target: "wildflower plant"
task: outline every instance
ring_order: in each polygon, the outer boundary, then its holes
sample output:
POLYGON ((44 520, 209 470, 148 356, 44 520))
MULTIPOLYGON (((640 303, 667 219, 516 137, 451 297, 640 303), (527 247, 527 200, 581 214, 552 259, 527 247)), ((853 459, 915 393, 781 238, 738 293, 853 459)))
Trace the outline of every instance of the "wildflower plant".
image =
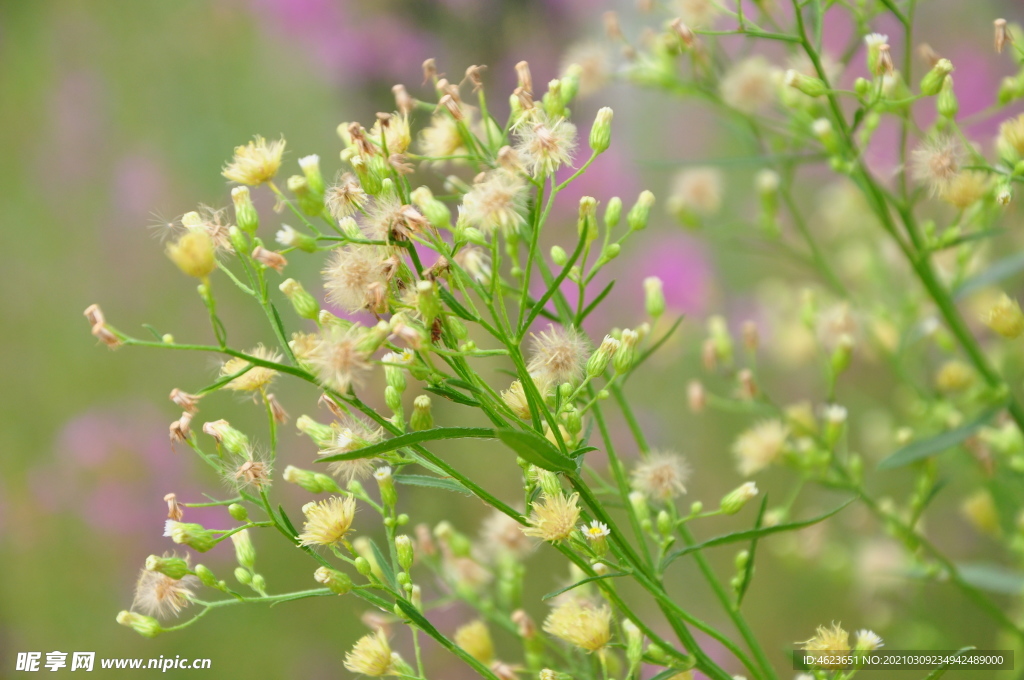
MULTIPOLYGON (((693 669, 720 680, 739 672, 760 680, 778 680, 786 666, 764 649, 742 612, 759 538, 825 521, 851 503, 863 504, 929 573, 961 590, 1010 633, 1024 640, 1024 629, 920 531, 920 518, 939 487, 934 454, 972 439, 991 478, 1024 470, 1024 408, 957 305, 956 290, 979 285, 970 277, 1024 170, 1024 118, 1005 122, 992 161, 967 140, 959 124, 949 60, 935 58, 918 83, 911 81, 914 0, 860 4, 849 8, 864 34, 836 61, 821 52, 821 2, 795 2, 790 16, 759 2, 756 18, 707 0, 685 0, 638 44, 630 44, 614 15, 604 17, 609 38, 625 48, 624 80, 702 99, 744 130, 760 166, 752 184, 759 214, 743 225, 766 244, 811 266, 817 287, 791 304, 823 375, 820 407, 778 404, 755 356, 763 344, 756 324, 745 324, 738 347, 724 317, 711 317, 700 355, 711 378, 690 382, 685 400, 695 412, 718 408, 750 414, 734 445, 736 488, 711 506, 682 499, 700 485, 700 470, 667 443, 648 443, 625 392, 628 382, 683 321, 668 318, 660 280, 644 280, 645 316, 590 338, 582 327, 611 289, 596 289, 595 278, 651 220, 655 195, 583 197, 575 207, 576 236, 546 250, 565 191, 613 144, 611 108, 601 108, 586 134, 570 113, 586 72, 575 64, 541 89, 521 61, 505 122, 490 113, 483 67, 470 66, 460 84, 426 61, 423 100, 396 84, 395 111, 338 127, 342 168, 328 181, 317 155, 306 155, 287 179, 286 142, 255 137, 224 166, 234 213, 204 209, 186 214, 166 254, 183 273, 193 278, 210 320, 212 343, 182 342, 147 325, 152 340, 114 328, 95 304, 85 311, 95 337, 111 348, 138 347, 208 353, 224 358, 213 383, 170 393, 181 414, 169 427, 170 440, 193 450, 232 489, 225 500, 186 503, 169 494, 166 537, 200 554, 231 537, 238 563, 233 583, 187 558, 150 556, 133 607, 116 620, 149 637, 191 625, 221 607, 341 595, 373 606, 371 632, 352 644, 342 663, 353 674, 426 678, 421 645, 429 638, 486 678, 639 678, 643 663, 661 667, 659 678, 686 677, 693 669), (842 380, 865 343, 894 364, 913 342, 933 342, 942 352, 933 385, 917 385, 920 403, 907 444, 878 467, 915 466, 919 479, 905 507, 870 493, 864 459, 850 448, 849 414, 837 400, 842 380), (793 196, 801 165, 823 162, 860 192, 866 211, 906 265, 881 267, 887 282, 871 286, 838 269, 793 196), (493 509, 477 542, 446 521, 429 528, 402 491, 409 486, 474 495, 493 509), (519 498, 482 486, 448 459, 446 445, 465 439, 517 463, 519 498), (277 593, 259 572, 255 546, 273 539, 309 555, 309 575, 320 587, 277 593), (665 579, 674 562, 691 557, 732 628, 726 632, 694 615, 686 599, 668 595, 665 579), (264 342, 247 351, 234 347, 217 307, 223 287, 239 289, 267 320, 264 342), (524 600, 525 556, 538 548, 563 556, 573 580, 538 603, 524 600), (883 120, 900 130, 900 169, 891 183, 869 169, 863 154, 883 120), (267 419, 264 433, 244 432, 215 416, 224 391, 250 394, 267 419), (808 482, 843 491, 850 500, 817 517, 792 520, 798 490, 808 482), (783 465, 798 479, 787 503, 770 508, 751 476, 783 465), (278 443, 291 409, 301 412, 294 425, 307 439, 305 460, 279 460, 278 443), (744 512, 751 528, 700 543, 692 527, 744 512), (789 51, 784 64, 765 54, 735 59, 727 41, 779 43, 789 51), (893 16, 906 31, 902 58, 895 58, 886 37, 868 30, 884 16, 893 16), (444 631, 431 612, 454 599, 474 612, 466 624, 444 631), (183 520, 193 506, 224 506, 226 529, 211 529, 183 520), (734 573, 724 578, 704 554, 713 547, 740 543, 734 573), (864 44, 869 75, 840 90, 835 80, 864 44), (270 390, 288 379, 308 386, 306 404, 281 404, 270 390), (622 414, 634 441, 626 452, 614 443, 607 418, 613 409, 622 414), (280 482, 297 485, 309 498, 302 507, 286 507, 273 498, 280 482), (922 131, 911 104, 934 101, 939 116, 922 131), (301 280, 288 263, 311 258, 321 280, 301 280), (868 293, 920 283, 910 302, 868 293), (273 196, 278 212, 261 214, 252 200, 257 191, 273 196), (496 636, 517 641, 517 659, 499 658, 496 636), (652 600, 661 616, 654 622, 634 602, 638 593, 652 600), (319 403, 331 413, 330 423, 307 415, 319 403), (943 252, 956 255, 948 272, 935 262, 943 252), (726 660, 704 649, 708 638, 725 650, 726 660), (432 409, 438 398, 455 404, 440 415, 432 409), (168 621, 194 607, 191 619, 168 621)), ((706 164, 677 177, 664 209, 689 229, 713 223, 733 188, 719 168, 706 164)), ((1004 294, 977 319, 1007 341, 1022 335, 1024 318, 1016 301, 1004 294)), ((1008 547, 1020 555, 1020 497, 995 496, 996 527, 1015 536, 1008 547)), ((802 644, 808 650, 850 650, 849 636, 836 622, 802 644)), ((1024 63, 1013 28, 996 22, 996 42, 1024 63)), ((865 629, 855 635, 854 649, 877 649, 882 638, 865 629)), ((1001 105, 1024 95, 1015 80, 1000 91, 1001 105)))

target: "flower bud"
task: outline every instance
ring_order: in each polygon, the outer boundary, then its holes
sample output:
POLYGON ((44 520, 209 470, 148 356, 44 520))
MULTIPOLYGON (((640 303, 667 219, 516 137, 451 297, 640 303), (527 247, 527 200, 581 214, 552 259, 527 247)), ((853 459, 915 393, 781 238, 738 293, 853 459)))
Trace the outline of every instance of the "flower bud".
POLYGON ((617 226, 621 217, 622 205, 622 200, 617 196, 610 199, 606 206, 603 219, 605 226, 610 230, 617 226))
POLYGON ((951 76, 947 75, 943 80, 941 90, 938 95, 936 105, 939 115, 947 119, 952 120, 956 118, 959 108, 958 100, 955 94, 953 86, 953 80, 951 76))
POLYGON ((165 575, 174 580, 179 580, 190 573, 188 563, 185 559, 175 556, 163 556, 151 555, 146 559, 145 566, 146 570, 157 572, 165 575))
POLYGON ((924 75, 920 83, 920 90, 922 95, 927 96, 933 96, 938 94, 942 88, 945 78, 953 71, 953 67, 949 59, 942 58, 938 61, 929 72, 924 75))
POLYGON ((667 538, 672 534, 674 527, 671 517, 667 511, 661 510, 658 514, 656 520, 656 526, 659 532, 662 536, 667 538))
POLYGON ((245 454, 250 448, 249 441, 246 435, 238 430, 230 426, 228 421, 222 419, 217 421, 208 422, 203 425, 203 432, 212 437, 216 440, 218 444, 231 453, 241 456, 245 454))
POLYGON ((707 396, 704 388, 701 382, 697 380, 691 380, 687 387, 687 399, 690 410, 694 413, 699 413, 703 411, 707 402, 707 396))
POLYGON ((851 363, 854 345, 854 340, 852 336, 844 333, 839 338, 837 346, 830 359, 830 362, 833 375, 838 376, 846 370, 851 363))
POLYGON ((414 560, 414 551, 411 537, 405 534, 395 536, 396 551, 399 563, 404 571, 408 572, 411 568, 414 560))
POLYGON ((148 638, 153 638, 160 634, 163 630, 158 621, 152 617, 124 610, 120 612, 116 617, 117 623, 131 628, 141 635, 148 638))
POLYGON ((650 191, 644 190, 640 195, 637 201, 627 215, 627 225, 631 231, 636 231, 644 229, 647 225, 649 219, 650 211, 655 201, 654 195, 650 191))
POLYGON ((166 251, 167 255, 182 272, 189 276, 201 279, 205 279, 216 267, 216 261, 213 242, 210 236, 204 231, 189 231, 174 243, 168 245, 166 251))
POLYGON ((622 332, 619 346, 616 350, 612 361, 614 370, 618 374, 623 374, 629 371, 635 361, 636 355, 636 347, 639 337, 638 333, 633 330, 627 329, 622 332))
POLYGON ((309 188, 311 191, 322 196, 325 192, 325 182, 320 167, 318 155, 314 154, 300 158, 298 161, 304 175, 309 188))
POLYGON ((242 567, 236 567, 233 572, 236 580, 243 585, 252 585, 253 581, 253 576, 250 571, 242 567))
POLYGON ((299 431, 308 436, 320 447, 329 447, 333 441, 334 435, 334 430, 329 426, 315 421, 307 415, 301 415, 296 422, 296 426, 299 431))
POLYGON ((629 619, 622 620, 621 628, 626 638, 626 654, 629 665, 631 669, 638 668, 643 658, 643 635, 639 628, 629 619))
POLYGON ((385 387, 385 404, 391 411, 397 415, 402 413, 402 401, 401 394, 393 386, 389 385, 385 387))
POLYGON ((425 280, 417 282, 417 306, 418 310, 423 317, 426 325, 430 326, 436 318, 440 317, 441 311, 441 305, 438 291, 434 282, 425 280))
POLYGON ((839 139, 830 121, 825 118, 818 118, 812 124, 812 131, 817 139, 819 140, 826 151, 833 155, 839 155, 841 151, 839 139))
POLYGON ((601 344, 588 360, 586 367, 586 373, 591 378, 595 378, 603 374, 611 360, 620 346, 620 341, 607 334, 601 344))
POLYGON ((333 592, 339 595, 343 595, 351 591, 354 585, 350 577, 346 574, 340 571, 326 567, 320 567, 314 573, 314 579, 325 586, 333 592))
POLYGON ((236 559, 240 566, 244 567, 249 570, 254 569, 256 556, 256 552, 247 529, 235 533, 230 536, 235 550, 236 559))
POLYGON ((333 479, 328 475, 305 470, 290 465, 285 468, 283 475, 283 479, 290 483, 294 483, 310 493, 340 493, 341 490, 333 479))
POLYGON ((195 566, 194 572, 204 586, 216 588, 218 585, 217 579, 211 570, 202 564, 199 564, 195 566))
POLYGON ((629 501, 634 513, 642 524, 646 523, 650 524, 650 511, 646 496, 642 492, 634 491, 629 494, 629 501))
POLYGON ((1024 333, 1024 316, 1017 301, 1003 294, 984 316, 983 321, 994 331, 1005 338, 1014 339, 1024 333))
POLYGON ((359 573, 364 576, 370 576, 372 572, 372 567, 369 561, 364 556, 359 556, 354 561, 354 565, 359 573))
POLYGON ((660 318, 665 311, 666 305, 661 278, 655 277, 648 277, 644 279, 643 284, 645 291, 645 305, 648 315, 655 319, 660 318))
POLYGON ((598 230, 596 222, 596 199, 590 196, 585 196, 580 199, 578 212, 577 233, 581 236, 585 236, 588 243, 594 241, 598 236, 598 230))
POLYGON ((603 107, 598 111, 590 132, 589 142, 591 150, 597 154, 602 153, 608 149, 610 145, 611 129, 611 124, 613 117, 613 112, 611 108, 607 107, 603 107))
POLYGON ((414 401, 414 407, 410 422, 411 430, 418 431, 431 429, 434 425, 431 409, 431 399, 426 395, 419 395, 414 401))
POLYGON ((248 520, 248 511, 244 506, 236 503, 233 503, 227 507, 230 516, 237 521, 243 522, 248 520))
POLYGON ((258 214, 252 201, 248 186, 239 186, 232 189, 231 195, 235 210, 237 226, 244 232, 251 234, 255 233, 258 227, 259 221, 258 214))
POLYGON ((754 482, 746 482, 736 489, 727 494, 722 500, 720 507, 722 512, 729 515, 735 514, 747 504, 752 499, 757 496, 758 490, 754 482))
POLYGON ((323 194, 317 194, 311 190, 305 177, 297 175, 292 175, 286 182, 287 189, 292 192, 296 199, 300 209, 305 214, 312 217, 316 217, 323 214, 325 204, 323 194))
POLYGON ((793 69, 791 69, 785 72, 783 83, 787 86, 792 87, 811 97, 819 97, 824 95, 827 91, 826 85, 821 79, 805 75, 793 69))
POLYGON ((411 192, 410 197, 412 201, 422 212, 429 222, 437 228, 451 228, 451 214, 449 209, 446 204, 435 198, 429 188, 422 186, 411 192))
POLYGON ((280 284, 279 288, 289 300, 296 312, 300 317, 312 320, 318 319, 320 307, 316 299, 303 288, 302 284, 290 278, 280 284))
POLYGON ((559 267, 564 267, 568 260, 568 255, 562 247, 555 245, 550 249, 550 256, 553 263, 559 267))
POLYGON ((166 520, 164 536, 172 538, 174 543, 187 545, 199 552, 206 552, 217 544, 215 532, 205 529, 202 525, 193 523, 184 523, 173 520, 166 520))
POLYGON ((392 473, 392 469, 388 466, 383 466, 374 471, 374 477, 377 481, 381 496, 382 501, 387 508, 394 508, 397 502, 397 493, 392 473))

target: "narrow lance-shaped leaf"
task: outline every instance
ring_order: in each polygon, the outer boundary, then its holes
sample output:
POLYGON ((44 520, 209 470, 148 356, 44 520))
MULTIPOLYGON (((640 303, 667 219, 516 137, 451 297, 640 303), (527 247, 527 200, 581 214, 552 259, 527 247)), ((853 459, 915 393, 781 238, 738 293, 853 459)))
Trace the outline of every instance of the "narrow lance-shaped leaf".
POLYGON ((571 472, 576 470, 575 462, 563 454, 546 439, 535 432, 526 430, 497 430, 496 434, 501 441, 511 448, 521 457, 534 465, 543 469, 555 472, 571 472))
POLYGON ((704 542, 676 550, 666 556, 662 564, 663 568, 679 557, 708 548, 754 539, 755 537, 759 539, 771 534, 801 529, 825 520, 838 513, 853 502, 856 498, 850 498, 840 506, 824 514, 808 520, 736 532, 716 537, 704 542))
POLYGON ((497 436, 494 430, 487 428, 434 428, 400 435, 358 450, 318 458, 316 462, 325 462, 353 460, 371 457, 409 446, 431 441, 451 439, 478 438, 493 438, 497 436))
POLYGON ((973 420, 961 426, 926 439, 915 441, 900 449, 882 461, 878 465, 878 469, 891 469, 903 466, 945 451, 963 442, 977 430, 988 422, 1003 409, 1003 404, 986 410, 973 420))

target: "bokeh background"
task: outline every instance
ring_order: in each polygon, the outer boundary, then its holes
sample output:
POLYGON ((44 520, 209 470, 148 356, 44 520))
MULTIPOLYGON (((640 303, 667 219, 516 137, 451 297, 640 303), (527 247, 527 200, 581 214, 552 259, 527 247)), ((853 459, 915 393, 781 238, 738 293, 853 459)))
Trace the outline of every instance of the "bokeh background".
MULTIPOLYGON (((360 603, 351 599, 302 601, 274 608, 238 607, 216 612, 186 631, 147 641, 113 620, 131 602, 134 579, 146 556, 170 548, 162 533, 165 492, 193 501, 224 490, 185 450, 171 450, 166 427, 177 413, 166 397, 171 388, 198 389, 217 371, 213 359, 129 349, 110 353, 90 336, 81 310, 98 301, 112 324, 135 333, 146 322, 181 339, 208 340, 207 318, 192 286, 163 255, 159 226, 200 204, 226 205, 229 190, 218 172, 234 146, 257 134, 288 137, 287 174, 297 170, 295 158, 317 152, 329 173, 338 167, 336 125, 392 109, 391 85, 401 82, 420 94, 421 61, 434 56, 443 72, 460 75, 471 64, 489 65, 485 78, 497 109, 514 84, 514 63, 528 58, 538 84, 557 75, 569 50, 599 70, 613 69, 618 56, 603 40, 601 12, 615 8, 633 35, 657 20, 637 14, 633 5, 602 0, 191 0, 134 2, 0 1, 0 240, 5 254, 0 333, 4 375, 0 411, 0 677, 11 676, 17 651, 95 651, 103 657, 210 656, 216 677, 338 678, 344 651, 363 630, 360 603)), ((735 330, 746 317, 762 320, 766 345, 774 340, 765 306, 803 285, 804 275, 712 235, 687 233, 658 207, 652 224, 610 268, 620 283, 592 330, 639 324, 643 276, 662 276, 671 311, 690 315, 682 332, 628 389, 653 443, 685 452, 696 469, 690 497, 712 503, 739 483, 727 448, 749 418, 693 416, 685 409, 685 384, 699 373, 699 344, 706 315, 725 312, 735 330)), ((853 509, 830 526, 766 541, 746 606, 753 625, 784 669, 781 651, 833 618, 850 628, 873 627, 894 648, 994 647, 1000 642, 988 620, 950 590, 900 575, 899 550, 853 509)), ((614 145, 568 198, 550 240, 571 245, 574 199, 585 193, 631 201, 643 187, 662 195, 677 168, 732 153, 731 132, 698 106, 610 82, 581 101, 574 112, 583 131, 602 104, 615 107, 614 145)), ((923 4, 919 35, 957 63, 963 111, 988 107, 1009 65, 989 53, 991 18, 1021 10, 1014 2, 938 0, 923 4)), ((872 414, 856 436, 869 459, 883 457, 888 428, 891 384, 884 370, 867 365, 864 379, 840 395, 852 410, 872 414)), ((979 561, 1000 553, 959 516, 955 491, 935 521, 938 542, 956 556, 979 561)), ((257 536, 260 568, 275 591, 309 587, 309 564, 274 541, 257 536)), ((448 519, 474 536, 484 508, 460 497, 410 493, 415 522, 448 519)), ((675 566, 673 592, 708 620, 729 628, 689 565, 675 566)), ((222 309, 234 342, 248 346, 266 338, 259 315, 227 293, 222 309)), ((500 490, 516 469, 494 464, 491 452, 455 447, 445 454, 500 490)), ((750 219, 752 167, 728 174, 724 222, 750 219)), ((822 393, 817 376, 779 362, 774 374, 780 400, 822 393)), ((533 596, 551 590, 567 575, 545 568, 560 564, 543 549, 531 558, 533 596)), ((204 417, 258 423, 250 405, 220 396, 204 417)), ((326 418, 309 391, 278 389, 288 411, 326 418)), ((315 453, 289 426, 284 433, 281 459, 303 465, 315 453)), ((796 508, 807 517, 837 504, 841 497, 812 491, 796 508)), ((436 677, 470 677, 433 648, 427 654, 436 677)), ((769 473, 758 484, 780 500, 793 486, 788 473, 769 473)), ((203 562, 227 577, 234 563, 229 545, 203 556, 203 562)), ((812 212, 837 196, 810 181, 804 199, 812 212)), ((228 524, 226 513, 194 511, 187 517, 214 527, 228 524)), ((837 19, 825 27, 843 45, 852 27, 837 19)), ((741 516, 701 530, 717 534, 751 521, 741 516)), ((439 625, 451 629, 465 617, 459 610, 440 613, 439 625)), ((267 233, 282 219, 261 196, 267 233)), ((303 499, 291 489, 277 490, 296 513, 303 499)), ((713 556, 723 575, 730 574, 731 551, 713 556)), ((884 144, 874 150, 883 164, 890 158, 884 144)), ((299 267, 311 288, 317 273, 299 267)), ((894 475, 893 490, 910 480, 894 475)))

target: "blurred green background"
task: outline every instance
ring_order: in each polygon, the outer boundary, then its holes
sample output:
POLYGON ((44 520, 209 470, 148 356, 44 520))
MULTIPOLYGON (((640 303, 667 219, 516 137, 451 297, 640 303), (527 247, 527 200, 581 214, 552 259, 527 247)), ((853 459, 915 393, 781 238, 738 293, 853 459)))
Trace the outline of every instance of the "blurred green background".
MULTIPOLYGON (((486 80, 497 109, 514 84, 514 63, 529 58, 539 84, 558 74, 564 53, 578 43, 602 40, 601 11, 617 8, 630 29, 640 24, 632 5, 583 0, 516 1, 184 0, 157 2, 10 0, 0 3, 0 240, 7 255, 0 335, 5 384, 0 397, 0 677, 10 676, 17 651, 96 651, 100 657, 210 656, 216 677, 339 677, 343 653, 363 630, 358 601, 318 599, 275 607, 237 607, 214 613, 188 630, 147 641, 113 621, 131 602, 134 579, 146 556, 170 548, 162 534, 165 492, 193 501, 224 490, 185 450, 172 451, 165 432, 176 411, 165 396, 173 387, 196 390, 217 371, 213 358, 129 349, 109 353, 90 336, 81 310, 98 301, 112 324, 138 336, 145 322, 182 340, 208 341, 208 320, 190 282, 163 255, 159 225, 201 204, 227 205, 228 188, 218 172, 234 146, 257 134, 287 136, 286 174, 303 154, 319 153, 329 174, 338 168, 336 125, 392 109, 391 84, 404 82, 415 97, 421 90, 420 62, 430 56, 457 81, 470 64, 488 64, 486 80)), ((873 627, 894 648, 993 647, 1000 643, 987 619, 950 590, 891 576, 900 566, 897 550, 868 519, 852 509, 830 526, 766 542, 746 608, 786 678, 781 651, 834 618, 850 629, 873 627)), ((684 331, 628 390, 654 443, 686 453, 696 470, 689 497, 711 503, 739 483, 727 447, 745 418, 693 416, 685 409, 685 383, 699 373, 698 349, 705 315, 723 310, 737 326, 768 297, 755 285, 770 269, 783 289, 797 290, 802 274, 685 233, 658 210, 653 224, 612 267, 621 284, 591 331, 638 324, 644 275, 662 276, 673 311, 691 314, 684 331)), ((661 195, 678 163, 730 153, 730 137, 695 106, 612 84, 580 102, 577 122, 584 131, 598 106, 616 109, 614 147, 573 194, 632 199, 642 187, 661 195)), ((978 47, 990 44, 991 19, 1015 7, 1015 2, 923 2, 921 35, 964 70, 963 108, 983 109, 1003 72, 978 47)), ((448 519, 473 536, 485 509, 472 499, 415 492, 404 498, 415 522, 448 519)), ((260 567, 275 592, 310 587, 311 566, 270 537, 256 536, 260 567)), ((999 553, 958 516, 955 490, 937 514, 938 542, 959 557, 978 559, 999 553)), ((455 447, 444 455, 477 475, 487 488, 505 489, 517 469, 494 452, 455 447)), ((259 316, 223 287, 222 312, 234 344, 248 347, 268 337, 259 316)), ((877 366, 866 366, 863 381, 840 397, 852 410, 886 410, 892 379, 877 366)), ((728 628, 690 565, 677 565, 672 591, 710 621, 728 628)), ((532 595, 548 592, 568 576, 543 548, 530 559, 532 595)), ((259 423, 250 405, 222 396, 204 402, 201 420, 223 417, 236 424, 259 423)), ((776 371, 778 397, 791 400, 820 394, 820 384, 782 364, 776 371)), ((306 412, 327 421, 312 392, 281 386, 276 392, 293 417, 306 412)), ((288 426, 284 431, 281 460, 306 466, 316 452, 288 426)), ((738 220, 751 205, 748 172, 741 187, 727 184, 728 210, 738 220)), ((813 491, 796 507, 804 517, 837 505, 839 497, 813 491)), ((226 578, 234 564, 229 546, 220 546, 201 560, 226 578)), ((793 484, 787 472, 771 472, 757 483, 780 500, 793 484)), ((433 648, 427 655, 437 677, 471 677, 433 648)), ((186 517, 216 527, 228 524, 226 513, 195 511, 186 517)), ((743 515, 701 529, 706 535, 748 525, 743 515)), ((315 286, 316 268, 300 261, 288 274, 315 286)), ((551 242, 574 228, 572 195, 551 242)), ((266 239, 281 220, 261 194, 266 239)), ((450 632, 466 613, 439 612, 438 626, 450 632)), ((278 487, 282 502, 297 514, 303 495, 278 487)), ((713 555, 723 575, 731 574, 731 551, 713 555)), ((440 408, 436 418, 459 417, 458 410, 440 408)), ((910 480, 893 476, 894 490, 910 480)))

